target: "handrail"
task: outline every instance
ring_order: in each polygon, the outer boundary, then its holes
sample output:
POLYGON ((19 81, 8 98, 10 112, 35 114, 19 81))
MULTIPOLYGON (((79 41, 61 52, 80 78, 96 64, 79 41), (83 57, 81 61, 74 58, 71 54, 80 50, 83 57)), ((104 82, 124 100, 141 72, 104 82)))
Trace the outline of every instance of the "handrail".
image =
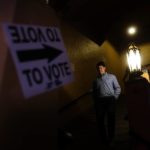
POLYGON ((58 112, 61 113, 65 111, 75 104, 82 98, 92 93, 92 90, 89 90, 89 91, 83 94, 77 98, 75 99, 71 102, 61 108, 60 108, 58 112))

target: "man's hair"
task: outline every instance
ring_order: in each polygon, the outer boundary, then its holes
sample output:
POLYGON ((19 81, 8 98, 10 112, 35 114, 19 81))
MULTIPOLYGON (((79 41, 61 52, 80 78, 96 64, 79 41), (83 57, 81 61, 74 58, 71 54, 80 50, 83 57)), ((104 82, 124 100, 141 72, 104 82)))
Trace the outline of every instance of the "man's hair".
POLYGON ((103 62, 105 61, 99 61, 96 65, 97 70, 99 66, 101 66, 106 67, 105 63, 103 62))

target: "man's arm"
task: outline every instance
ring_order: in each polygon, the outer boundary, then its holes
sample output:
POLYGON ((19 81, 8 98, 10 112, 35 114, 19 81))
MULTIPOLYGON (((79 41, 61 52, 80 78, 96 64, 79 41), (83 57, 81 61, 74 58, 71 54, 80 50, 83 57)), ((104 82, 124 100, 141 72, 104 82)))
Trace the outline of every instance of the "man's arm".
POLYGON ((121 92, 121 88, 115 75, 114 76, 113 80, 114 94, 116 95, 114 95, 117 100, 121 92))

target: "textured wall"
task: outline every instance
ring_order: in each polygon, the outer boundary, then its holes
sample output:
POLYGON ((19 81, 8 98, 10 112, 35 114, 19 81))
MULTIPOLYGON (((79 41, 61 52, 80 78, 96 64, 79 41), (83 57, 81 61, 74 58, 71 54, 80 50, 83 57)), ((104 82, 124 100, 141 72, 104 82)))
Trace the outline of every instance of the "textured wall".
MULTIPOLYGON (((27 24, 49 26, 56 26, 60 27, 71 64, 74 75, 74 81, 69 84, 57 89, 50 92, 44 93, 25 101, 23 97, 19 81, 18 80, 14 64, 11 57, 3 38, 5 37, 0 33, 3 40, 0 51, 0 54, 5 58, 1 59, 0 70, 1 76, 0 74, 1 104, 1 129, 4 133, 7 138, 4 138, 7 145, 13 146, 19 149, 25 142, 30 144, 31 140, 37 147, 41 144, 46 146, 47 142, 45 141, 49 138, 38 139, 39 136, 48 136, 53 135, 52 132, 55 126, 56 128, 57 110, 57 106, 60 108, 69 103, 73 100, 85 93, 91 89, 93 80, 96 76, 96 70, 95 66, 98 61, 102 60, 106 61, 108 67, 108 71, 117 75, 120 83, 122 79, 123 73, 122 64, 122 60, 120 56, 112 46, 109 42, 105 41, 101 46, 95 43, 81 34, 71 27, 62 21, 59 20, 55 13, 50 7, 46 5, 44 0, 21 0, 23 1, 17 0, 16 5, 14 1, 4 0, 15 9, 6 10, 1 9, 3 18, 1 22, 9 20, 10 22, 22 24, 27 24), (8 13, 8 11, 10 16, 4 15, 8 13), (32 139, 36 139, 33 142, 32 139), (26 137, 26 140, 23 139, 26 137)), ((70 119, 74 116, 87 109, 91 107, 92 101, 91 96, 85 97, 70 110, 65 113, 60 115, 61 120, 60 124, 70 119)))
MULTIPOLYGON (((19 81, 17 77, 16 70, 14 63, 12 59, 6 43, 4 39, 4 35, 2 33, 2 27, 0 31, 0 36, 2 40, 0 47, 0 53, 2 57, 0 65, 0 87, 1 91, 0 96, 1 97, 0 102, 1 111, 0 126, 1 136, 0 146, 5 145, 7 149, 33 149, 40 148, 42 149, 51 148, 49 149, 56 148, 57 138, 57 103, 58 95, 56 90, 50 92, 44 93, 34 97, 27 100, 24 99, 19 81)), ((5 0, 0 2, 0 6, 2 6, 6 9, 0 9, 1 23, 6 22, 25 24, 39 25, 48 26, 59 26, 58 20, 54 11, 50 7, 46 5, 45 0, 24 0, 20 1, 20 0, 15 1, 5 0)))
POLYGON ((140 50, 141 50, 142 64, 143 65, 150 64, 150 43, 146 43, 146 44, 139 46, 140 50))
MULTIPOLYGON (((5 22, 11 22, 13 19, 14 14, 15 10, 15 6, 16 0, 8 0, 4 1, 4 0, 3 1, 1 0, 0 3, 0 40, 1 38, 0 47, 0 57, 1 55, 0 64, 0 98, 1 96, 0 101, 0 108, 1 112, 0 119, 0 145, 1 147, 2 146, 5 141, 6 137, 5 126, 5 121, 7 117, 7 108, 5 104, 5 99, 3 98, 1 92, 2 94, 2 85, 4 74, 5 67, 6 63, 7 51, 6 43, 5 41, 3 32, 2 27, 2 23, 5 22)), ((3 148, 0 147, 1 149, 3 148)))
MULTIPOLYGON (((119 81, 122 87, 122 78, 123 76, 122 61, 120 56, 110 43, 106 41, 100 46, 95 43, 64 23, 62 21, 61 23, 61 29, 64 39, 65 44, 68 52, 69 57, 73 67, 74 76, 74 80, 71 84, 67 85, 62 89, 60 89, 61 100, 60 98, 59 101, 59 107, 61 107, 68 103, 77 98, 91 89, 93 80, 95 79, 96 75, 96 70, 95 66, 98 61, 100 60, 104 60, 107 64, 108 72, 113 73, 117 76, 119 81)), ((62 118, 63 122, 65 119, 65 117, 72 118, 69 116, 73 115, 77 115, 80 111, 83 111, 89 108, 92 104, 92 100, 91 96, 86 96, 83 98, 75 105, 77 107, 72 107, 73 109, 68 110, 69 113, 66 112, 62 118)))

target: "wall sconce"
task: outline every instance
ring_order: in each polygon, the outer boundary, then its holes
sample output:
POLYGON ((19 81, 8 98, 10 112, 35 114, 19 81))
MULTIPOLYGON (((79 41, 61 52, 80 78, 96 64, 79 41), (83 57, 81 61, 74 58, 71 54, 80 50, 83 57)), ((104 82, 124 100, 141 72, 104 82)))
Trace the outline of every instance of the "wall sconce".
POLYGON ((136 46, 132 43, 129 47, 127 54, 127 60, 130 71, 130 72, 134 72, 141 71, 141 59, 140 50, 136 47, 138 46, 136 46))
POLYGON ((131 45, 130 43, 130 45, 127 52, 127 60, 129 68, 130 74, 130 79, 132 79, 136 77, 138 77, 142 74, 141 67, 141 60, 140 49, 132 43, 131 45))

